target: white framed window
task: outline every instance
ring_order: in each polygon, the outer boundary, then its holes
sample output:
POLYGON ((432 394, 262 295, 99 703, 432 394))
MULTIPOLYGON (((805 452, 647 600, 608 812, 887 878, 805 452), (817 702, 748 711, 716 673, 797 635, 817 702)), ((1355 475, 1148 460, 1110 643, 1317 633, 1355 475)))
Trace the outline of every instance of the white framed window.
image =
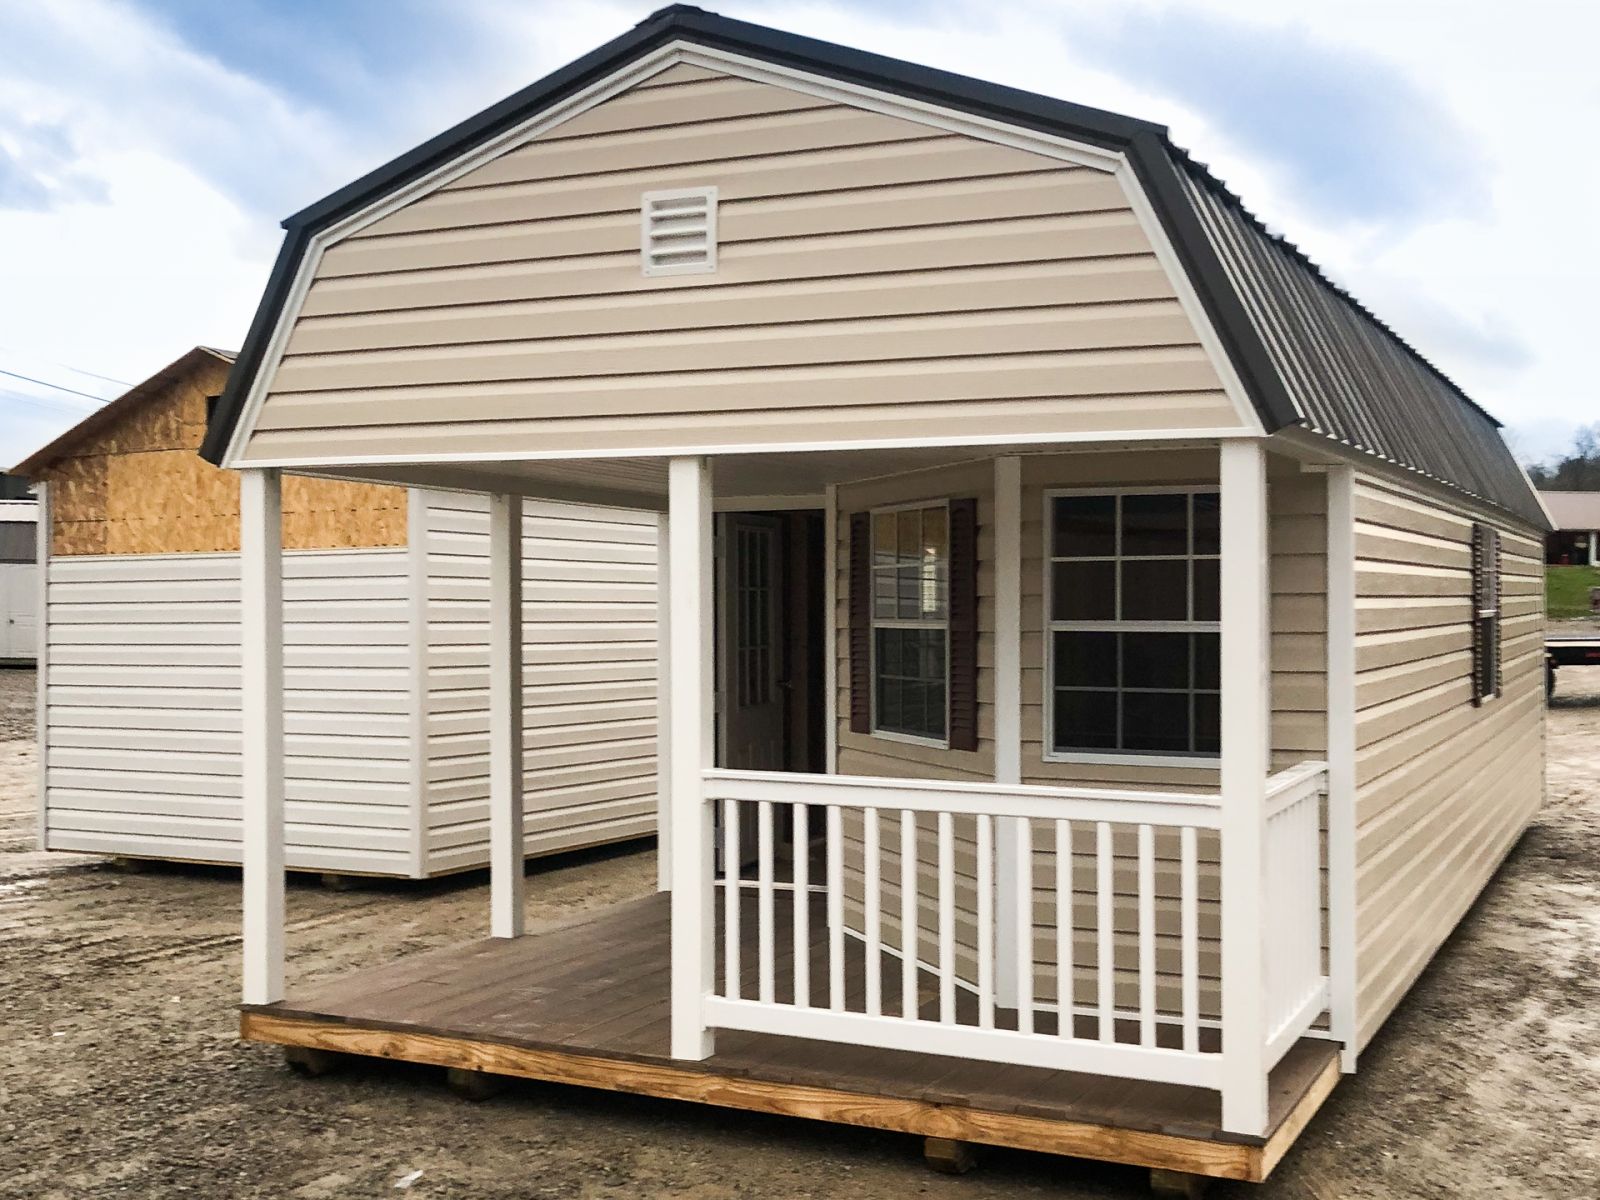
POLYGON ((874 735, 943 747, 949 744, 949 502, 922 502, 871 510, 871 727, 874 735))
POLYGON ((1055 761, 1104 762, 1144 761, 1172 765, 1216 765, 1220 748, 1220 588, 1219 493, 1215 487, 1141 487, 1135 488, 1049 491, 1045 498, 1045 759, 1055 761))
POLYGON ((715 186, 645 192, 641 201, 641 268, 645 277, 715 272, 717 263, 717 224, 718 192, 715 186))

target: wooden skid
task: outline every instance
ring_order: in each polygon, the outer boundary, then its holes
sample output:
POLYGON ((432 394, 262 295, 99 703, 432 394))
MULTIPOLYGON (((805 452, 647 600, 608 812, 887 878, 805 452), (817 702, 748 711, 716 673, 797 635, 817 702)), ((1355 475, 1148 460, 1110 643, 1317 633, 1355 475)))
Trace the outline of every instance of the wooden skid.
POLYGON ((1250 1182, 1264 1181, 1329 1094, 1340 1075, 1333 1055, 1265 1144, 1247 1144, 996 1111, 896 1096, 874 1095, 725 1074, 691 1063, 649 1063, 509 1044, 485 1038, 380 1028, 344 1019, 316 1019, 256 1009, 241 1014, 241 1035, 248 1040, 554 1082, 952 1140, 1014 1148, 1250 1182))

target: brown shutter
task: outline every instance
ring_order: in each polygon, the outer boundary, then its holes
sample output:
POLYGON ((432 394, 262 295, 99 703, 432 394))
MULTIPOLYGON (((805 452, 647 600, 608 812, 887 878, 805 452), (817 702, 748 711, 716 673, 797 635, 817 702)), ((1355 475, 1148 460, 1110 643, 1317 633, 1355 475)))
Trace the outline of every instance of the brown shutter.
POLYGON ((971 498, 960 498, 949 501, 950 576, 949 581, 949 747, 954 750, 975 751, 978 747, 977 661, 978 620, 977 576, 978 572, 977 531, 977 501, 971 498))
POLYGON ((1492 621, 1492 675, 1494 696, 1500 696, 1503 690, 1501 640, 1501 607, 1502 553, 1500 533, 1498 529, 1491 529, 1491 552, 1487 557, 1490 574, 1489 586, 1494 614, 1492 621))
POLYGON ((871 562, 872 546, 870 513, 853 513, 849 520, 848 577, 847 587, 848 605, 849 694, 850 730, 856 733, 870 733, 870 672, 871 562))

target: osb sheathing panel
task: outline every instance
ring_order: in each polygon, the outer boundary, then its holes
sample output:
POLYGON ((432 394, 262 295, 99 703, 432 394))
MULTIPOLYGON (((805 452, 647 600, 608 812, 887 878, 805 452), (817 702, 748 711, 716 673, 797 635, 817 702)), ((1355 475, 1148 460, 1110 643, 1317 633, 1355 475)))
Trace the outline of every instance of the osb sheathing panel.
MULTIPOLYGON (((228 367, 219 362, 196 370, 83 443, 41 475, 51 484, 51 552, 56 555, 185 553, 239 549, 239 478, 235 472, 217 469, 197 456, 205 431, 206 397, 221 393, 228 367)), ((289 550, 402 546, 406 540, 406 503, 403 489, 286 476, 283 482, 283 543, 289 550)))

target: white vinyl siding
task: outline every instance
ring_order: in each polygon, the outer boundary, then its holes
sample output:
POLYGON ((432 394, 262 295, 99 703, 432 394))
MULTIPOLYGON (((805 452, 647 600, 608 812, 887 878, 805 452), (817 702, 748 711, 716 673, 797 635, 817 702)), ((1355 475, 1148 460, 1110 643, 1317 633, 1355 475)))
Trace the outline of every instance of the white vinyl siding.
MULTIPOLYGON (((426 538, 402 549, 287 552, 286 557, 287 864, 291 869, 412 876, 467 869, 487 862, 487 500, 431 491, 420 506, 426 538), (425 578, 426 597, 414 596, 416 578, 425 578)), ((47 606, 48 670, 43 725, 47 760, 46 843, 49 848, 190 861, 239 862, 239 559, 235 553, 51 557, 47 606)), ((524 526, 528 854, 535 855, 647 835, 655 830, 655 515, 529 502, 524 526)))
MULTIPOLYGON (((235 553, 49 558, 45 732, 48 848, 236 864, 240 856, 239 558, 235 553)), ((286 773, 286 858, 290 868, 409 875, 414 815, 410 770, 407 571, 404 550, 294 551, 285 555, 286 773)))

